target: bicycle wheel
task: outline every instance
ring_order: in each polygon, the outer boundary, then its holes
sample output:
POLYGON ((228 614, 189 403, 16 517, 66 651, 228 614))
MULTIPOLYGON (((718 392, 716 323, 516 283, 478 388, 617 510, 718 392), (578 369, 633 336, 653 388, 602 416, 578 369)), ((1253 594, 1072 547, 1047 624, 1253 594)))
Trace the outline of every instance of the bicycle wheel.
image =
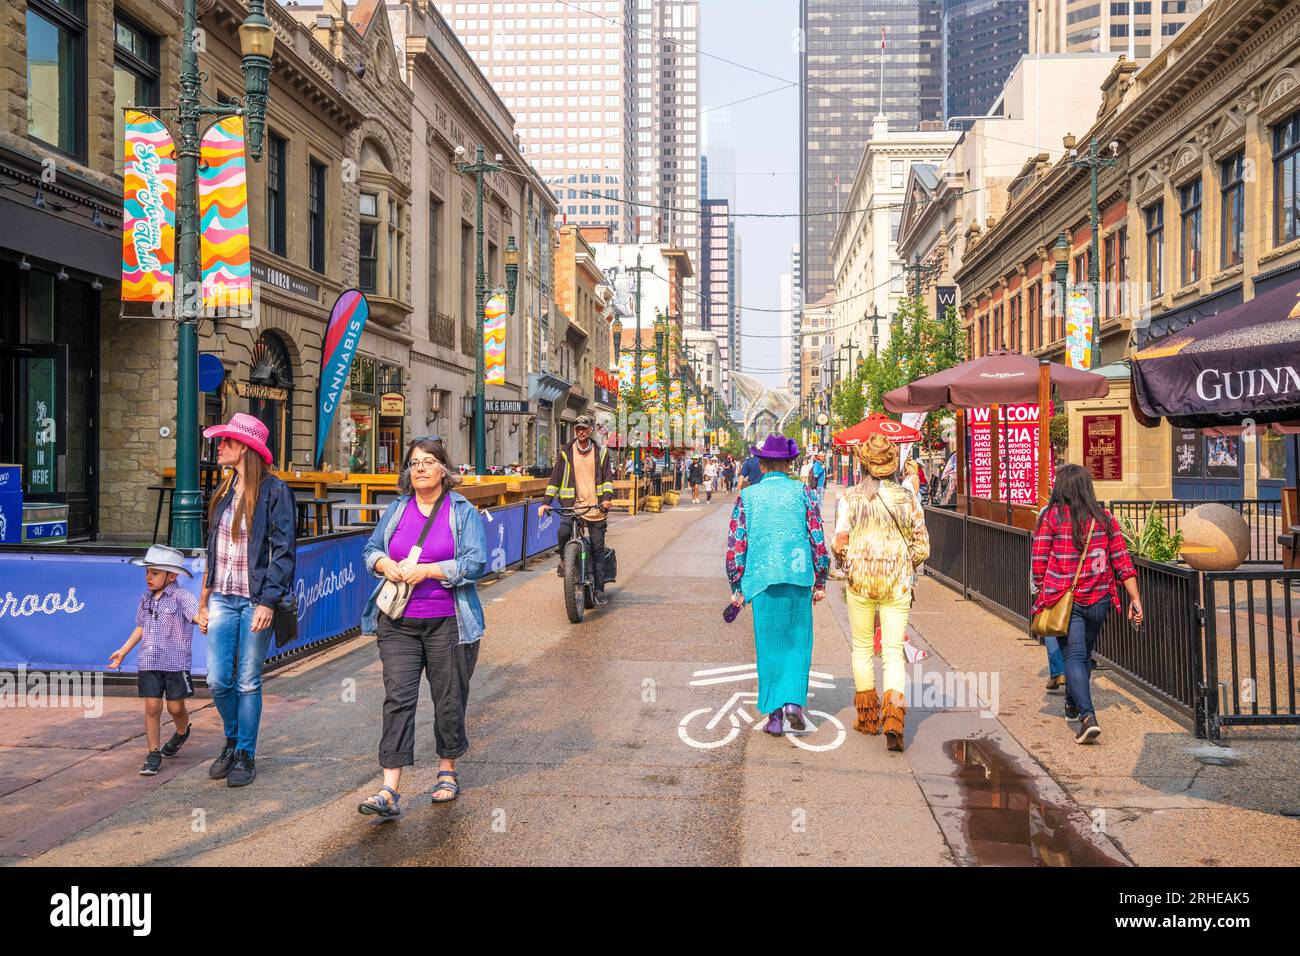
POLYGON ((566 611, 571 624, 583 622, 585 612, 584 587, 582 580, 581 565, 581 545, 575 541, 566 545, 564 555, 564 591, 566 611))

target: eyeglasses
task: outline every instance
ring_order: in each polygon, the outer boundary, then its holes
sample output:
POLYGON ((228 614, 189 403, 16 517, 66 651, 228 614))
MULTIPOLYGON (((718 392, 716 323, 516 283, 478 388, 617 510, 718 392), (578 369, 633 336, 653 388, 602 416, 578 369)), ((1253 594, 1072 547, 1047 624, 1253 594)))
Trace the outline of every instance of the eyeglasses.
POLYGON ((434 458, 424 458, 420 459, 411 459, 409 466, 410 470, 415 471, 433 471, 435 467, 440 466, 440 462, 434 458))

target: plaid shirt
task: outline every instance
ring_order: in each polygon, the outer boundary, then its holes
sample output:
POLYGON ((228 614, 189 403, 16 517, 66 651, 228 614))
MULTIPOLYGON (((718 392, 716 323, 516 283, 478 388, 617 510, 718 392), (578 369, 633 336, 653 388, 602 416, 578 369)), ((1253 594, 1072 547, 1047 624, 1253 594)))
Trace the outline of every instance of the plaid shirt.
POLYGON ((251 597, 249 581, 248 554, 248 528, 237 542, 231 535, 234 513, 239 507, 241 496, 236 496, 222 516, 217 530, 215 575, 213 581, 213 590, 217 593, 236 596, 251 597))
POLYGON ((192 637, 192 623, 198 609, 198 599, 180 586, 178 582, 171 582, 155 597, 152 591, 146 591, 139 602, 135 624, 143 630, 137 663, 138 670, 187 671, 191 669, 192 637))
MULTIPOLYGON (((1055 506, 1044 515, 1033 538, 1032 551, 1032 580, 1037 593, 1031 613, 1055 604, 1069 588, 1079 564, 1080 554, 1074 545, 1068 511, 1060 506, 1055 506)), ((1086 549, 1089 557, 1084 560, 1074 592, 1075 603, 1086 607, 1109 596, 1116 610, 1121 608, 1116 584, 1137 575, 1116 520, 1107 512, 1108 526, 1095 525, 1086 549)))

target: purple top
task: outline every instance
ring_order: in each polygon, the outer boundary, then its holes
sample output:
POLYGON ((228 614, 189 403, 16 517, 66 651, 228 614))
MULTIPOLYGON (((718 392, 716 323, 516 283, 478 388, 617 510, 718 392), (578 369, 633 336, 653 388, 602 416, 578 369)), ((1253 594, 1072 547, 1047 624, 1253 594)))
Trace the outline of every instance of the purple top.
POLYGON ((142 630, 137 666, 137 670, 188 671, 191 667, 193 621, 198 609, 198 598, 180 586, 178 582, 171 582, 155 597, 151 591, 146 590, 138 605, 135 622, 142 630))
MULTIPOLYGON (((404 614, 405 617, 421 619, 455 617, 454 592, 444 586, 441 580, 430 578, 415 586, 404 614)), ((408 501, 390 540, 388 558, 399 562, 404 561, 417 542, 427 517, 420 512, 416 499, 413 495, 408 501)), ((432 526, 422 549, 420 564, 429 564, 454 559, 455 551, 451 524, 453 509, 450 501, 442 506, 442 513, 432 526)), ((435 507, 443 503, 440 498, 435 507)))

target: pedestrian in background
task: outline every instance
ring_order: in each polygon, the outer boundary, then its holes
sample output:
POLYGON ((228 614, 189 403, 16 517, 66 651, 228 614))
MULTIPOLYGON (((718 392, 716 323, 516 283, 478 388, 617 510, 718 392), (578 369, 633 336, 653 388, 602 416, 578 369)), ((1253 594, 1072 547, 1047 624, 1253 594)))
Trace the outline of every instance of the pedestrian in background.
POLYGON ((362 554, 368 571, 382 579, 373 591, 363 615, 363 629, 376 634, 385 691, 379 759, 384 781, 379 791, 358 806, 359 812, 388 818, 400 814, 400 783, 404 768, 415 764, 415 719, 422 675, 427 680, 434 711, 434 733, 439 765, 431 802, 444 803, 456 799, 460 791, 456 762, 470 748, 466 727, 467 700, 485 622, 476 584, 486 570, 486 545, 482 519, 476 507, 454 489, 461 483, 440 440, 426 437, 414 440, 407 449, 398 482, 398 496, 384 512, 362 554), (410 591, 405 605, 390 612, 380 611, 380 594, 388 581, 410 591))
POLYGON ((729 493, 733 490, 735 482, 736 470, 735 462, 733 457, 727 456, 723 471, 723 478, 725 490, 729 493))
POLYGON ((274 459, 267 445, 269 433, 266 425, 251 415, 238 413, 226 424, 205 429, 204 438, 220 438, 217 450, 218 464, 230 471, 210 499, 207 572, 195 621, 208 637, 207 683, 224 726, 226 743, 208 770, 211 779, 225 779, 229 787, 248 786, 256 777, 255 753, 262 707, 262 669, 270 641, 275 610, 292 610, 296 563, 296 507, 291 489, 270 471, 274 459))
POLYGON ((110 655, 108 669, 116 670, 134 647, 141 646, 137 661, 137 695, 144 699, 147 757, 139 773, 143 775, 157 775, 164 757, 175 757, 189 738, 192 727, 184 700, 195 696, 191 677, 193 625, 199 606, 198 598, 178 584, 178 575, 193 576, 185 566, 182 551, 161 545, 152 545, 143 558, 132 558, 129 563, 145 568, 146 592, 140 599, 135 616, 135 627, 127 641, 110 655), (163 700, 176 728, 168 743, 160 745, 163 700))
POLYGON ((688 481, 691 487, 692 499, 692 503, 699 504, 699 493, 701 484, 704 482, 704 468, 700 459, 696 456, 691 462, 688 474, 688 481))
POLYGON ((759 459, 751 453, 742 464, 739 473, 740 490, 758 483, 762 476, 762 472, 759 459))
POLYGON ((882 435, 873 435, 855 451, 867 475, 841 496, 836 516, 834 549, 848 580, 847 602, 852 635, 852 664, 855 686, 856 731, 871 735, 885 733, 889 750, 904 750, 905 698, 905 635, 916 568, 929 556, 929 541, 923 513, 915 505, 913 495, 894 480, 898 467, 898 448, 882 435), (874 662, 874 639, 877 614, 880 618, 883 700, 878 696, 874 662))
POLYGON ((726 564, 735 607, 752 603, 758 680, 758 709, 769 716, 764 731, 777 736, 787 727, 798 733, 807 729, 803 709, 806 705, 813 644, 812 605, 824 599, 829 563, 820 516, 809 490, 790 477, 786 469, 799 452, 796 443, 785 436, 769 435, 761 448, 750 448, 764 473, 761 481, 742 490, 735 504, 729 530, 726 564))
POLYGON ((1066 719, 1079 719, 1080 727, 1075 739, 1080 744, 1094 742, 1101 734, 1090 690, 1091 659, 1097 636, 1111 607, 1121 608, 1115 580, 1122 582, 1129 596, 1128 620, 1139 628, 1144 616, 1133 564, 1116 519, 1097 502, 1091 475, 1082 465, 1066 464, 1059 467, 1050 498, 1039 518, 1032 545, 1032 580, 1037 593, 1030 617, 1074 592, 1068 632, 1064 637, 1063 662, 1067 692, 1065 706, 1066 719))
POLYGON ((705 463, 704 474, 704 485, 706 496, 706 502, 711 502, 712 496, 717 487, 720 471, 719 464, 715 458, 711 458, 705 463))

